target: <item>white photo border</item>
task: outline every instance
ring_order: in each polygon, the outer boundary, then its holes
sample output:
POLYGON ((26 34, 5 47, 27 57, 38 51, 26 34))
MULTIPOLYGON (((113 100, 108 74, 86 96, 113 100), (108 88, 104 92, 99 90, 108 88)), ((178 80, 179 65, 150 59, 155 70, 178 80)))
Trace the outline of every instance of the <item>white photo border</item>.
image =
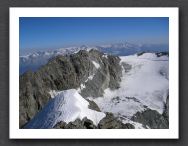
POLYGON ((110 8, 106 7, 101 8, 84 8, 78 7, 74 8, 70 7, 59 7, 43 8, 39 7, 35 8, 34 7, 30 8, 12 7, 9 10, 9 138, 12 139, 178 139, 179 137, 179 9, 176 7, 155 7, 151 8, 145 7, 140 8, 136 7, 129 7, 125 8, 121 7, 110 8), (169 17, 169 108, 169 129, 85 129, 41 129, 19 129, 19 17, 169 17))

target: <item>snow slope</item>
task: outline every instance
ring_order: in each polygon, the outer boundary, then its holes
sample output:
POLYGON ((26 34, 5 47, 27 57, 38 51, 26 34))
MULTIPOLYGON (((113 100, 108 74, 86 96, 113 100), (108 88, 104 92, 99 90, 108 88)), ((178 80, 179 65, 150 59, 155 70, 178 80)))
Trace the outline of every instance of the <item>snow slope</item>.
MULTIPOLYGON (((164 107, 164 103, 166 102, 166 98, 168 93, 169 86, 168 75, 169 74, 168 70, 169 64, 168 60, 168 56, 164 56, 158 57, 153 53, 146 53, 140 56, 134 55, 121 57, 121 63, 125 63, 131 65, 131 69, 128 71, 123 70, 123 75, 122 80, 120 84, 120 88, 116 90, 105 89, 104 97, 101 97, 93 99, 97 104, 103 112, 112 112, 117 116, 122 118, 126 121, 133 116, 136 112, 146 110, 144 109, 149 108, 157 111, 162 114, 164 107)), ((87 97, 91 100, 93 98, 87 97)))
POLYGON ((58 92, 53 91, 52 90, 51 95, 54 96, 42 110, 23 128, 39 129, 38 128, 44 129, 47 128, 53 128, 58 122, 63 121, 67 123, 74 121, 79 118, 79 119, 83 119, 85 117, 93 121, 93 122, 96 126, 100 120, 105 117, 105 114, 104 113, 95 111, 88 108, 89 102, 82 97, 75 89, 69 89, 71 90, 67 90, 58 92))

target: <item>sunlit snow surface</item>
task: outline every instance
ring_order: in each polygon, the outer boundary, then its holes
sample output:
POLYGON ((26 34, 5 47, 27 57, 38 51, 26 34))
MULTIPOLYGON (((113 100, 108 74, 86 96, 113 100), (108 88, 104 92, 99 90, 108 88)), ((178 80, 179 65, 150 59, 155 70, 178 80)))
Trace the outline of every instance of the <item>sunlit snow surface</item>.
POLYGON ((93 122, 96 126, 100 120, 105 117, 105 114, 104 113, 95 111, 88 108, 89 102, 82 97, 75 89, 71 89, 69 90, 62 91, 55 93, 54 92, 56 91, 53 91, 55 97, 49 101, 47 105, 42 109, 42 111, 37 114, 25 127, 26 128, 30 128, 35 129, 40 128, 44 129, 45 128, 53 128, 58 122, 63 121, 67 123, 74 121, 77 119, 82 119, 85 117, 93 121, 93 122))
MULTIPOLYGON (((131 69, 128 71, 123 70, 123 75, 122 80, 120 84, 120 88, 113 91, 107 88, 105 91, 104 97, 101 97, 93 99, 97 104, 103 112, 113 112, 116 116, 121 117, 126 121, 138 111, 144 111, 147 107, 154 110, 159 111, 157 112, 162 113, 164 108, 164 103, 166 102, 166 98, 168 93, 169 85, 168 76, 169 72, 169 65, 168 56, 164 56, 158 57, 154 54, 150 53, 146 53, 140 56, 134 55, 121 57, 121 65, 124 61, 124 63, 131 65, 131 69)), ((136 128, 143 128, 137 124, 133 124, 139 126, 136 128)))

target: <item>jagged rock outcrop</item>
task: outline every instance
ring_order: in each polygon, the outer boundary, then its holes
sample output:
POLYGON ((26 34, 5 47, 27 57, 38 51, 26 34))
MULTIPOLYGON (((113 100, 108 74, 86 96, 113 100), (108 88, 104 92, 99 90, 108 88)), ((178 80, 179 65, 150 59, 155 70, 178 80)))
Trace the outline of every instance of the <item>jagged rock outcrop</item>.
MULTIPOLYGON (((117 89, 119 86, 119 82, 121 79, 122 69, 119 63, 120 61, 119 57, 113 56, 107 56, 100 52, 96 50, 84 51, 86 50, 82 50, 75 54, 64 56, 58 56, 52 59, 45 65, 35 72, 27 72, 20 76, 19 81, 20 79, 19 94, 19 110, 20 114, 19 117, 20 123, 20 127, 22 127, 30 120, 34 117, 36 113, 42 109, 47 103, 51 97, 49 93, 52 90, 59 90, 76 89, 80 88, 80 94, 84 97, 98 97, 103 95, 104 89, 108 88, 113 89, 117 89)), ((100 110, 95 106, 94 106, 96 110, 100 110)), ((95 104, 91 104, 92 106, 95 104)))
POLYGON ((125 73, 129 72, 131 70, 132 66, 130 64, 123 62, 121 63, 124 69, 125 73))
MULTIPOLYGON (((169 53, 167 52, 157 52, 154 54, 158 57, 165 56, 169 56, 169 53)), ((143 54, 148 52, 149 51, 144 51, 136 54, 138 55, 136 56, 140 56, 143 55, 143 54)))
POLYGON ((61 121, 57 123, 53 128, 56 129, 65 129, 66 124, 67 126, 66 122, 61 121))
POLYGON ((97 126, 93 124, 93 122, 85 117, 85 118, 81 119, 83 120, 77 119, 73 122, 69 122, 68 124, 62 121, 56 124, 53 128, 58 129, 133 129, 135 128, 132 124, 128 123, 125 124, 120 121, 115 117, 114 116, 112 113, 107 113, 105 118, 102 119, 97 126))
POLYGON ((89 103, 89 104, 88 108, 96 111, 101 112, 100 108, 98 106, 95 102, 88 99, 86 99, 89 103))
POLYGON ((169 128, 169 94, 166 99, 166 103, 164 105, 164 111, 162 115, 164 117, 168 127, 166 128, 169 128))
POLYGON ((130 119, 137 122, 142 123, 145 128, 158 129, 168 129, 169 127, 169 123, 168 119, 164 117, 164 116, 160 114, 156 111, 154 110, 148 109, 142 112, 138 112, 130 119))
POLYGON ((156 53, 155 53, 157 57, 165 56, 169 56, 169 53, 167 52, 158 52, 156 53))
POLYGON ((66 123, 61 121, 62 122, 57 123, 53 128, 58 129, 94 129, 98 128, 93 124, 93 122, 85 117, 86 118, 81 119, 83 120, 77 119, 73 122, 69 122, 67 125, 66 123))
POLYGON ((112 113, 106 113, 106 117, 101 120, 98 125, 98 128, 101 129, 133 129, 135 128, 132 124, 128 123, 125 124, 123 123, 115 117, 114 116, 112 113))
POLYGON ((166 102, 164 104, 164 110, 162 114, 161 114, 154 110, 148 109, 144 110, 146 111, 140 112, 138 112, 130 119, 137 122, 142 123, 145 128, 158 129, 168 129, 169 127, 169 94, 166 99, 166 102))

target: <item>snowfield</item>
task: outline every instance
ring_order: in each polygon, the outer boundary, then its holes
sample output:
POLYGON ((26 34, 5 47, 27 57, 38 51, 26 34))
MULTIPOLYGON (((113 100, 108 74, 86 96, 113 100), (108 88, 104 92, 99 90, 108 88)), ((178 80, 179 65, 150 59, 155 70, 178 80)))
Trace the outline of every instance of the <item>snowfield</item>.
POLYGON ((53 97, 43 109, 23 128, 39 129, 38 128, 44 129, 49 128, 53 128, 58 122, 63 121, 67 123, 74 121, 77 119, 81 119, 81 120, 85 117, 86 117, 91 120, 92 120, 95 125, 98 125, 98 123, 101 119, 105 117, 105 115, 104 113, 95 111, 88 108, 89 102, 82 97, 75 89, 69 89, 71 90, 67 90, 54 93, 56 92, 54 91, 52 92, 55 97, 53 97))
MULTIPOLYGON (((143 111, 148 108, 155 110, 162 114, 168 93, 169 88, 168 73, 169 67, 168 56, 164 56, 158 57, 152 53, 146 53, 140 56, 135 55, 119 57, 121 58, 121 64, 125 63, 130 65, 132 67, 128 70, 123 69, 123 74, 119 89, 113 91, 107 88, 105 91, 104 97, 101 97, 93 99, 97 104, 103 112, 112 112, 117 116, 123 119, 127 122, 129 118, 131 118, 135 113, 139 111, 143 111)), ((132 124, 139 128, 143 127, 137 124, 132 124)), ((92 99, 92 97, 88 97, 88 99, 92 99)))

